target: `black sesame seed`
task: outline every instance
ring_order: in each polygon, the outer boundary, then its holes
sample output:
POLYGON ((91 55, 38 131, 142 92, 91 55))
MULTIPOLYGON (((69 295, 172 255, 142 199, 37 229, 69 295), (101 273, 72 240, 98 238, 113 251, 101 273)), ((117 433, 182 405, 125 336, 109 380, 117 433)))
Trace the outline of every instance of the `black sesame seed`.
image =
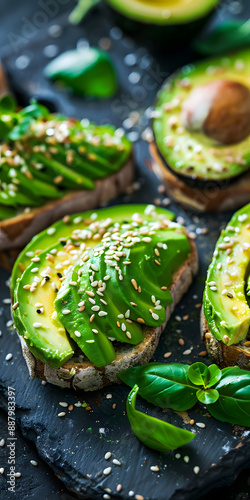
POLYGON ((61 278, 63 277, 61 273, 59 272, 58 271, 57 275, 60 279, 61 278))
POLYGON ((49 281, 50 280, 50 276, 45 276, 45 281, 49 281))
POLYGON ((41 314, 41 310, 39 309, 38 309, 35 311, 39 314, 41 314))

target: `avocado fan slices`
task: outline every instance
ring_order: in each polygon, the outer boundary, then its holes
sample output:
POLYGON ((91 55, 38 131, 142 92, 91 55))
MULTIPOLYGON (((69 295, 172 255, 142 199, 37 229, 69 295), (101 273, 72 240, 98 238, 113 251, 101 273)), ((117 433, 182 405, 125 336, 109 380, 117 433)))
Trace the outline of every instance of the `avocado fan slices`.
POLYGON ((105 366, 115 359, 114 341, 136 345, 144 339, 143 324, 154 327, 161 325, 165 320, 165 308, 173 301, 168 289, 172 281, 172 275, 188 257, 190 253, 190 244, 181 226, 168 219, 168 211, 138 205, 112 208, 98 211, 87 219, 87 214, 80 215, 64 222, 61 221, 38 236, 26 247, 13 271, 15 278, 13 316, 18 331, 24 338, 30 350, 38 358, 56 368, 63 365, 74 353, 76 344, 95 366, 105 366), (38 249, 40 241, 45 245, 38 249), (20 277, 21 265, 24 273, 20 277))

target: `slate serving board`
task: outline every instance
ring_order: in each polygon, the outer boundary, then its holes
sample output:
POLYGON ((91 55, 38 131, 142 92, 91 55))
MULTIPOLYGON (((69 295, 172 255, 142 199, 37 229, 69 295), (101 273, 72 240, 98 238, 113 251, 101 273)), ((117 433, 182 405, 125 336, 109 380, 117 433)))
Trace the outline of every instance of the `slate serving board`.
MULTIPOLYGON (((138 408, 180 426, 184 424, 187 429, 192 427, 184 423, 192 419, 205 424, 206 428, 193 427, 198 434, 191 444, 180 450, 181 458, 176 458, 176 452, 161 454, 148 449, 138 442, 132 433, 125 412, 125 404, 128 388, 124 385, 116 386, 94 393, 73 392, 48 385, 42 385, 40 379, 30 380, 17 337, 12 328, 7 326, 10 319, 9 305, 4 303, 10 294, 6 283, 9 277, 9 272, 1 268, 0 279, 0 329, 2 333, 0 340, 0 376, 1 408, 7 410, 7 388, 12 385, 16 391, 16 419, 23 435, 34 443, 42 459, 47 462, 68 488, 79 496, 101 499, 109 487, 111 497, 129 498, 129 491, 153 500, 194 500, 211 489, 229 483, 242 468, 250 465, 250 431, 218 422, 198 406, 187 413, 179 415, 170 411, 163 412, 138 398, 138 408), (83 407, 75 407, 62 418, 56 416, 64 409, 58 404, 64 400, 70 405, 78 401, 92 407, 90 412, 83 407), (103 470, 110 465, 113 469, 109 476, 103 475, 103 470), (108 462, 103 457, 107 451, 112 452, 112 457, 108 462), (158 473, 150 470, 151 465, 159 465, 158 473), (121 466, 112 464, 113 457, 121 461, 121 466), (5 361, 6 353, 13 353, 11 361, 5 361), (196 475, 193 470, 198 465, 201 471, 196 475), (123 485, 118 494, 117 484, 123 485), (189 457, 189 462, 184 461, 184 457, 189 457)), ((109 121, 126 128, 129 136, 134 143, 137 168, 137 181, 132 192, 119 199, 115 203, 146 203, 161 202, 165 195, 158 192, 159 183, 150 171, 150 157, 147 144, 140 136, 149 123, 150 111, 157 90, 168 75, 179 66, 197 57, 189 49, 171 58, 154 52, 152 47, 141 47, 116 28, 103 5, 90 14, 83 26, 75 27, 69 26, 64 15, 57 23, 61 29, 61 35, 55 39, 51 34, 54 30, 42 31, 37 38, 24 48, 21 55, 10 54, 2 61, 11 86, 24 105, 33 94, 49 103, 52 108, 68 115, 93 119, 100 123, 109 121), (110 52, 116 63, 120 81, 120 92, 114 99, 105 101, 80 100, 62 89, 57 93, 55 87, 44 79, 42 69, 48 60, 47 55, 74 47, 78 41, 83 46, 88 40, 93 46, 111 41, 110 52), (132 127, 125 121, 131 111, 139 112, 139 123, 132 127)), ((192 362, 199 360, 210 362, 205 358, 200 358, 199 353, 205 349, 200 340, 199 319, 201 299, 206 270, 221 228, 229 221, 230 214, 221 214, 217 216, 197 216, 172 203, 170 207, 180 218, 184 218, 188 230, 194 233, 199 251, 200 269, 197 279, 174 313, 155 353, 154 360, 164 361, 163 353, 173 351, 169 361, 192 362), (184 346, 179 345, 178 338, 184 338, 184 346), (187 349, 191 349, 191 355, 183 354, 187 349), (209 230, 205 235, 204 228, 209 230)), ((6 476, 0 476, 0 486, 6 489, 6 476)), ((222 11, 217 15, 221 19, 222 11)))

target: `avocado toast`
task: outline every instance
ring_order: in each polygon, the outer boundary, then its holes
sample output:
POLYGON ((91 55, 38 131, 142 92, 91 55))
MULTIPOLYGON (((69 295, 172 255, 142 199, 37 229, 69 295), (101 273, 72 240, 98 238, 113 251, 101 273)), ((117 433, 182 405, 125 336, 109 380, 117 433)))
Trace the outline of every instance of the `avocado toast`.
POLYGON ((154 353, 161 333, 174 308, 190 285, 197 270, 197 258, 195 245, 185 232, 183 227, 174 222, 172 213, 152 205, 123 205, 66 217, 38 235, 28 244, 18 258, 13 269, 11 282, 13 319, 20 338, 24 354, 31 376, 37 375, 42 379, 63 387, 71 387, 94 390, 111 383, 118 382, 117 374, 123 369, 148 362, 154 353))
POLYGON ((32 236, 67 213, 89 209, 107 202, 122 192, 133 180, 133 166, 131 154, 131 145, 122 131, 109 125, 97 125, 85 120, 80 121, 58 115, 50 114, 48 109, 34 102, 29 106, 18 111, 15 104, 8 95, 0 99, 0 136, 1 140, 0 179, 0 250, 24 246, 32 236))
POLYGON ((249 201, 250 191, 250 79, 250 50, 246 49, 238 52, 188 65, 169 78, 158 94, 153 121, 154 141, 151 145, 151 151, 154 161, 154 171, 164 182, 171 197, 188 207, 200 211, 218 211, 238 208, 249 201))
POLYGON ((222 232, 215 249, 212 261, 208 270, 203 299, 203 309, 201 317, 201 330, 208 351, 218 364, 228 366, 237 365, 245 369, 250 369, 250 340, 249 336, 250 318, 249 298, 250 278, 249 272, 250 252, 250 203, 233 215, 231 220, 222 232))

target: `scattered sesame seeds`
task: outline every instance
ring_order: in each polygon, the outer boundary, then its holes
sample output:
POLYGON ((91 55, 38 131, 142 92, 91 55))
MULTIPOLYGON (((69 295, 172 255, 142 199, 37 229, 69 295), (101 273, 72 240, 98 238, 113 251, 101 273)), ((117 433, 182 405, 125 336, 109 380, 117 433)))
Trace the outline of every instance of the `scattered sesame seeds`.
POLYGON ((190 459, 189 456, 186 455, 186 457, 185 455, 183 459, 185 463, 189 463, 190 459))
POLYGON ((48 235, 53 235, 55 233, 56 229, 57 228, 52 227, 48 229, 47 232, 48 235))
POLYGON ((196 422, 196 426, 200 428, 205 428, 206 426, 204 423, 200 422, 196 422))
POLYGON ((184 355, 190 355, 192 351, 191 349, 188 349, 184 351, 183 354, 184 355))
POLYGON ((59 405, 63 407, 68 407, 68 403, 66 402, 59 402, 59 405))
POLYGON ((200 467, 199 466, 195 466, 193 469, 194 473, 197 474, 200 472, 200 467))
POLYGON ((63 315, 67 315, 71 313, 72 312, 68 309, 63 309, 62 312, 63 315))
POLYGON ((103 472, 104 475, 109 475, 112 471, 112 467, 108 467, 104 469, 103 472))
POLYGON ((35 468, 38 464, 37 461, 33 460, 30 460, 31 466, 32 464, 35 468))
POLYGON ((21 477, 22 474, 19 472, 17 472, 13 475, 17 478, 21 477))
POLYGON ((113 464, 119 466, 121 466, 121 462, 119 460, 115 459, 113 459, 113 464))
POLYGON ((150 469, 152 472, 159 472, 159 467, 157 466, 151 466, 150 469))
POLYGON ((5 441, 6 440, 2 439, 0 441, 0 447, 3 447, 5 445, 5 441))
POLYGON ((159 316, 155 313, 152 313, 152 318, 156 321, 160 320, 159 319, 159 316))
POLYGON ((3 475, 4 473, 4 468, 0 468, 0 474, 3 475))
POLYGON ((120 484, 118 484, 116 488, 116 491, 119 492, 122 490, 122 485, 120 484))
POLYGON ((110 457, 111 459, 112 453, 110 452, 106 452, 105 457, 104 456, 105 460, 108 460, 110 457))
POLYGON ((58 412, 58 417, 63 417, 67 414, 64 412, 60 412, 59 414, 58 412))
POLYGON ((135 289, 136 291, 138 288, 138 287, 137 283, 135 279, 131 279, 131 282, 133 286, 135 289))

